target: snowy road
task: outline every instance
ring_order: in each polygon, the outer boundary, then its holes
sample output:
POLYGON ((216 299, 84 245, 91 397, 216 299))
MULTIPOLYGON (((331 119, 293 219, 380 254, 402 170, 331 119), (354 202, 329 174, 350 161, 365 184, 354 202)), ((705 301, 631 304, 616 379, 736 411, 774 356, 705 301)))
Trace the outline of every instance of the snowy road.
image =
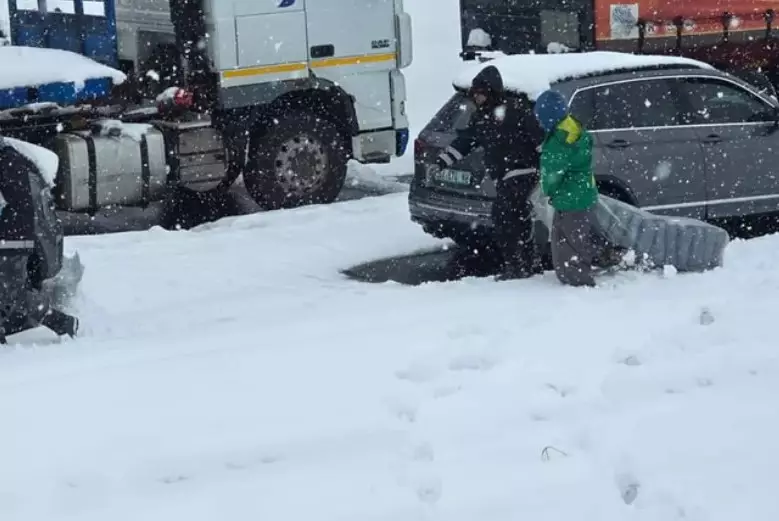
MULTIPOLYGON (((87 271, 77 305, 86 330, 80 339, 60 343, 41 330, 14 336, 10 348, 0 350, 0 521, 248 521, 267 520, 378 521, 571 520, 594 521, 775 521, 779 515, 777 466, 779 367, 774 310, 779 287, 779 236, 730 244, 723 269, 703 275, 670 276, 626 274, 606 280, 595 290, 562 288, 550 274, 530 280, 500 283, 478 278, 416 286, 360 283, 340 273, 351 266, 442 246, 409 221, 404 193, 330 205, 231 218, 186 232, 149 231, 67 239, 67 250, 79 250, 87 271)), ((415 22, 415 63, 407 72, 413 136, 451 93, 451 76, 460 64, 457 2, 453 0, 406 0, 415 22)), ((381 173, 410 172, 413 156, 376 169, 381 173)), ((359 179, 383 182, 363 169, 359 179)))
POLYGON ((358 283, 340 274, 340 270, 366 261, 439 246, 408 220, 404 193, 325 206, 233 218, 187 232, 154 231, 68 239, 68 250, 78 249, 87 268, 78 306, 87 331, 81 339, 57 343, 39 330, 11 338, 18 344, 0 352, 0 519, 13 521, 222 519, 429 520, 517 519, 656 520, 775 520, 779 514, 775 497, 779 416, 773 403, 779 380, 773 311, 779 280, 775 265, 779 236, 731 244, 724 268, 708 274, 676 276, 626 274, 606 281, 596 290, 563 289, 550 274, 532 280, 499 283, 483 278, 415 286, 358 283))

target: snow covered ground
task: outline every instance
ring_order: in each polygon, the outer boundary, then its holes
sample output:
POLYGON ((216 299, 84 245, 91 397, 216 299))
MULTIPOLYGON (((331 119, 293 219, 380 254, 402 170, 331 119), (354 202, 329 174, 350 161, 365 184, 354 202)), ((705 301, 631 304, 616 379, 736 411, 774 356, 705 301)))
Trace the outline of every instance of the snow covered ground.
POLYGON ((12 338, 18 344, 0 352, 0 517, 3 521, 224 519, 429 520, 517 519, 658 520, 774 520, 779 514, 775 496, 779 418, 773 398, 779 389, 779 366, 772 320, 779 279, 773 260, 779 252, 777 236, 731 245, 723 269, 703 275, 621 275, 590 291, 560 287, 551 274, 528 281, 497 283, 488 278, 412 287, 393 284, 367 285, 345 279, 338 270, 360 262, 437 245, 406 219, 404 194, 230 219, 189 232, 147 232, 69 239, 68 250, 79 250, 87 269, 78 306, 86 331, 81 339, 58 343, 39 330, 12 338))
MULTIPOLYGON (((11 337, 14 345, 0 350, 0 521, 195 521, 232 520, 432 521, 514 520, 661 521, 774 521, 779 518, 777 466, 779 366, 773 322, 778 283, 779 236, 730 244, 723 269, 702 275, 620 274, 595 289, 562 288, 551 274, 525 281, 497 283, 485 278, 412 287, 393 284, 367 285, 347 279, 339 271, 355 264, 442 245, 408 221, 405 193, 357 201, 233 218, 185 232, 152 231, 66 239, 66 250, 79 252, 87 270, 76 305, 85 331, 78 340, 58 342, 44 330, 11 337)), ((408 72, 410 112, 416 132, 449 94, 453 68, 458 66, 456 0, 405 0, 415 18, 416 62, 408 72)), ((409 156, 376 172, 399 174, 411 164, 409 156)), ((359 178, 383 185, 390 182, 364 170, 359 178)))

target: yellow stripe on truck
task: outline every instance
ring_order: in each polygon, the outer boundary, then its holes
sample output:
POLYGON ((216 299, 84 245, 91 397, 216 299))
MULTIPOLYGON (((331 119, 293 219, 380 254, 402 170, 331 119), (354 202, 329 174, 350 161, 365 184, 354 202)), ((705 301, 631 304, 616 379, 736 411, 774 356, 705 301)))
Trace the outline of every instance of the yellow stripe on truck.
POLYGON ((287 63, 278 65, 253 67, 223 71, 221 76, 226 79, 230 79, 248 77, 259 75, 285 73, 302 71, 306 69, 307 65, 306 63, 287 63))
POLYGON ((396 53, 388 53, 384 54, 375 54, 335 58, 328 58, 312 61, 310 66, 313 68, 332 67, 354 65, 380 63, 396 60, 396 53))
MULTIPOLYGON (((221 72, 223 79, 229 79, 242 78, 260 75, 285 73, 302 71, 306 69, 308 65, 302 61, 298 63, 289 63, 276 65, 253 67, 223 71, 221 72)), ((328 58, 312 61, 310 65, 313 68, 320 68, 368 64, 381 63, 396 60, 396 53, 388 53, 384 54, 374 54, 335 58, 328 58)))

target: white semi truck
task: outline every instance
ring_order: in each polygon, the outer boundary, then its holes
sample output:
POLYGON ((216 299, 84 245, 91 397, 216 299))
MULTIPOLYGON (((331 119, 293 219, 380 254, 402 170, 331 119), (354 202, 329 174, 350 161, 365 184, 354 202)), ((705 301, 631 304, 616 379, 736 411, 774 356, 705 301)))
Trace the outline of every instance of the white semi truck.
MULTIPOLYGON (((34 5, 25 8, 22 0, 17 1, 11 16, 21 17, 25 10, 38 9, 50 13, 68 13, 68 2, 75 3, 74 13, 84 18, 114 15, 118 65, 130 78, 106 105, 24 115, 23 124, 0 118, 0 133, 27 140, 54 150, 60 157, 56 202, 61 211, 91 212, 107 205, 142 205, 163 195, 160 183, 200 190, 229 186, 242 174, 247 190, 262 208, 273 209, 334 201, 344 184, 347 160, 378 164, 405 153, 409 141, 405 81, 401 70, 412 63, 411 21, 400 0, 117 0, 26 0, 34 5), (97 132, 89 122, 108 119, 148 125, 141 140, 97 132), (166 109, 149 102, 162 92, 175 93, 166 109)), ((30 45, 32 37, 27 29, 33 19, 20 22, 11 32, 13 45, 30 45)))

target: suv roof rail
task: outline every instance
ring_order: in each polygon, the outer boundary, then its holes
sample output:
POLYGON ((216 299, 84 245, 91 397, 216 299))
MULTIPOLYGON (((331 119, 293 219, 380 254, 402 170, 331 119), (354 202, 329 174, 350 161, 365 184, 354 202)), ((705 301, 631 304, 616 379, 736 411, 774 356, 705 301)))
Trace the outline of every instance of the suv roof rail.
POLYGON ((679 63, 675 64, 658 64, 637 66, 617 68, 608 70, 582 74, 575 74, 567 77, 561 78, 554 83, 558 83, 571 80, 593 78, 616 74, 637 73, 649 71, 676 70, 694 69, 703 70, 707 67, 703 65, 699 66, 692 63, 686 64, 679 63))

